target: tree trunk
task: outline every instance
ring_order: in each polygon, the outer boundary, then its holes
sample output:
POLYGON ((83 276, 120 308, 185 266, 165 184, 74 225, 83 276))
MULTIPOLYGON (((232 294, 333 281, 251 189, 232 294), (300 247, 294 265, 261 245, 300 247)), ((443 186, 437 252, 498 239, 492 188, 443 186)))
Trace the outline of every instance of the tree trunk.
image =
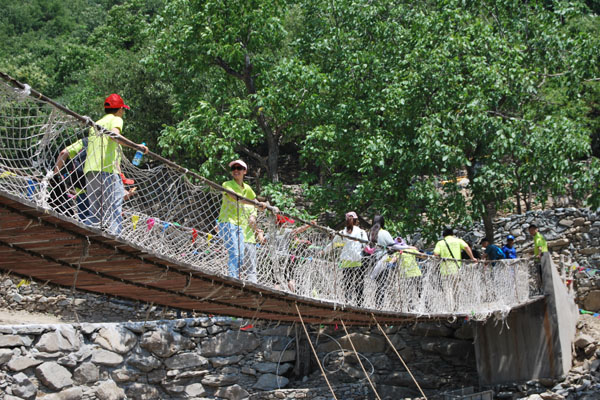
POLYGON ((493 219, 496 214, 496 210, 494 204, 486 204, 485 211, 483 215, 483 219, 485 231, 485 234, 489 241, 493 243, 494 234, 493 219))
POLYGON ((516 206, 517 214, 522 214, 521 199, 520 192, 517 190, 515 194, 516 196, 516 206))
POLYGON ((529 187, 528 187, 524 197, 526 209, 526 211, 530 211, 531 209, 531 191, 529 187))
POLYGON ((268 149, 267 166, 267 172, 269 179, 273 182, 279 182, 278 167, 279 147, 277 138, 270 132, 265 132, 267 140, 268 149))

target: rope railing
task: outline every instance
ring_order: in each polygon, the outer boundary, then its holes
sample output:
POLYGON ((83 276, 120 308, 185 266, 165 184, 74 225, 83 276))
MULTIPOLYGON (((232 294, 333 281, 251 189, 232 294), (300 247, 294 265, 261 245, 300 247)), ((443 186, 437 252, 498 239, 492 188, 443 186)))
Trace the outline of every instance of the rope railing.
MULTIPOLYGON (((56 212, 76 224, 101 231, 133 244, 150 253, 165 256, 209 274, 224 275, 300 296, 368 309, 421 316, 452 315, 467 315, 475 319, 484 319, 493 314, 505 315, 514 307, 525 303, 540 290, 533 261, 520 259, 485 263, 443 259, 419 253, 411 249, 388 253, 386 249, 378 248, 379 257, 361 258, 361 250, 366 241, 296 217, 269 204, 245 197, 152 152, 145 156, 151 163, 137 167, 125 158, 120 146, 112 143, 113 133, 0 72, 0 193, 8 194, 27 204, 56 212), (109 173, 95 174, 85 165, 90 154, 83 157, 81 151, 94 134, 106 146, 115 146, 116 153, 109 173), (56 175, 57 160, 63 149, 69 154, 62 169, 56 175), (449 263, 457 263, 457 271, 445 268, 449 263)), ((119 138, 134 149, 138 145, 126 139, 119 138)))

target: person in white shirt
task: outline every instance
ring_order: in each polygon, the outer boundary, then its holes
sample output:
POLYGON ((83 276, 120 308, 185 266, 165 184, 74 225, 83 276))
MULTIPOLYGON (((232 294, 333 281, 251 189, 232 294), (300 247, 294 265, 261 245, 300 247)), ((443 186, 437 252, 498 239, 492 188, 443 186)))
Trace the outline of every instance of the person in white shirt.
POLYGON ((346 303, 350 303, 355 297, 357 300, 356 304, 361 305, 363 297, 365 270, 362 265, 361 260, 362 252, 367 236, 366 232, 358 226, 358 217, 355 212, 351 211, 346 214, 346 227, 337 234, 332 243, 328 244, 323 251, 325 254, 335 247, 342 247, 339 259, 338 266, 342 271, 342 288, 345 294, 346 303), (353 240, 353 238, 362 240, 353 240))

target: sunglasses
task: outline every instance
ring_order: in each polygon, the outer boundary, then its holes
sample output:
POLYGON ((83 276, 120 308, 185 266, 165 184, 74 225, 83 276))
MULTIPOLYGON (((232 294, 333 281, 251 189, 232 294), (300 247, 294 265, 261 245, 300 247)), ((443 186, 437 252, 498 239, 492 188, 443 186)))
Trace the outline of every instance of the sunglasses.
POLYGON ((235 165, 231 167, 231 171, 240 170, 245 170, 245 168, 241 166, 237 165, 235 165))

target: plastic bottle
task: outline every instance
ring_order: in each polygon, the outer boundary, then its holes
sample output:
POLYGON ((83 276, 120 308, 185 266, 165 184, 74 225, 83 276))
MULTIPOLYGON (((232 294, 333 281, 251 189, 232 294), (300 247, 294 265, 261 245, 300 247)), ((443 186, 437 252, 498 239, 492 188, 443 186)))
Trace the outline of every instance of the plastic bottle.
MULTIPOLYGON (((143 152, 140 150, 136 151, 136 152, 132 161, 132 164, 136 166, 139 166, 141 162, 141 160, 143 156, 143 152)), ((147 144, 144 142, 140 143, 144 146, 147 144)))

